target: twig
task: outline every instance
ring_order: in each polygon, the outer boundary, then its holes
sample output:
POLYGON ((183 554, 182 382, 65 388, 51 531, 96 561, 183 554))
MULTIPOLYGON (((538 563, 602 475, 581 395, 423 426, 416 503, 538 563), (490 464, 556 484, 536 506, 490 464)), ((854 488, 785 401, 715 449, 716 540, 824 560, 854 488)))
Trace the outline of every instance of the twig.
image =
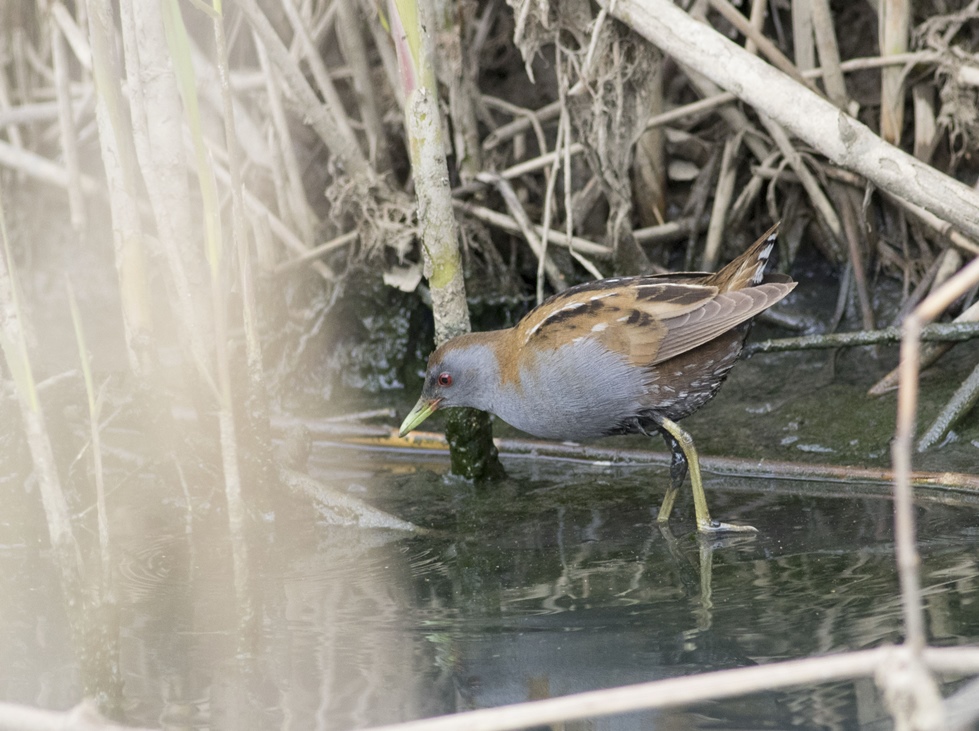
MULTIPOLYGON (((87 218, 84 197, 81 184, 81 175, 77 137, 70 93, 70 76, 64 37, 57 24, 53 20, 47 23, 51 38, 52 60, 57 92, 59 129, 62 151, 68 176, 68 198, 72 227, 79 232, 84 230, 87 218)), ((19 137, 14 136, 11 138, 15 145, 19 137)))
POLYGON ((973 408, 979 399, 979 366, 977 366, 960 386, 926 431, 917 444, 917 452, 923 452, 943 439, 959 420, 973 408))
MULTIPOLYGON (((873 675, 879 668, 892 666, 899 661, 900 651, 890 646, 876 649, 711 672, 687 677, 673 678, 455 714, 394 725, 373 727, 369 731, 454 731, 463 727, 468 731, 503 731, 556 724, 570 720, 614 715, 645 709, 666 708, 813 683, 824 683, 873 675)), ((930 668, 941 671, 951 664, 974 671, 979 668, 979 650, 972 648, 929 648, 924 656, 930 668)))
MULTIPOLYGON (((906 100, 903 69, 888 67, 881 70, 881 89, 880 132, 882 139, 892 144, 900 144, 904 118, 904 109, 906 100)), ((909 27, 911 20, 911 4, 909 0, 880 0, 878 8, 878 25, 879 47, 883 56, 903 53, 907 51, 909 39, 909 27)))
MULTIPOLYGON (((856 332, 812 335, 763 341, 750 344, 746 347, 746 355, 760 353, 852 347, 899 342, 901 338, 901 328, 896 326, 882 329, 856 332)), ((921 337, 923 341, 934 342, 956 342, 970 340, 979 337, 979 323, 953 323, 931 324, 921 329, 921 337)))
MULTIPOLYGON (((811 83, 805 79, 795 66, 767 36, 763 35, 745 16, 726 0, 710 0, 711 6, 716 10, 741 33, 753 43, 763 55, 767 57, 774 66, 790 76, 798 82, 815 90, 811 83)), ((753 52, 748 48, 749 53, 753 52)))
MULTIPOLYGON (((926 642, 924 616, 921 598, 919 570, 920 558, 916 543, 911 471, 912 442, 917 414, 918 388, 920 369, 920 337, 922 327, 936 318, 956 299, 961 296, 979 281, 979 259, 976 259, 929 296, 904 320, 901 350, 900 379, 895 437, 892 447, 892 461, 895 473, 894 502, 895 524, 895 549, 899 575, 905 628, 905 643, 911 653, 911 664, 916 665, 922 661, 926 642)), ((929 687, 934 683, 926 683, 908 699, 917 707, 929 701, 929 687)))
POLYGON ((272 155, 271 165, 275 174, 277 196, 281 202, 280 213, 284 218, 287 214, 298 230, 303 241, 307 245, 312 242, 314 226, 313 219, 306 197, 296 152, 280 92, 281 88, 281 75, 270 64, 266 47, 262 43, 257 33, 254 33, 257 57, 264 76, 270 123, 274 131, 277 154, 272 155))
POLYGON ((838 186, 837 191, 843 216, 844 234, 847 250, 853 273, 860 309, 863 328, 869 330, 875 327, 874 313, 870 298, 863 256, 859 246, 861 231, 848 189, 841 189, 838 186))
MULTIPOLYGON (((703 24, 697 22, 668 0, 619 0, 609 12, 628 24, 682 63, 711 78, 788 129, 835 163, 859 173, 878 186, 929 210, 971 236, 979 238, 979 195, 967 186, 883 142, 864 125, 703 24)), ((609 0, 600 0, 600 4, 607 5, 609 0)))
POLYGON ((796 66, 804 73, 815 66, 816 60, 811 4, 810 0, 791 0, 792 35, 796 66))
MULTIPOLYGON (((511 217, 493 210, 464 201, 454 200, 453 204, 455 208, 489 224, 513 233, 522 233, 522 229, 515 219, 511 217)), ((573 248, 580 253, 586 254, 609 260, 612 256, 611 247, 578 237, 573 237, 570 242, 564 233, 552 231, 547 235, 550 243, 573 248)), ((542 227, 534 225, 533 230, 539 235, 543 235, 542 227)))
POLYGON ((821 66, 825 71, 823 79, 829 98, 839 109, 846 109, 848 97, 845 81, 841 69, 839 50, 836 39, 832 16, 829 5, 829 0, 811 0, 811 14, 816 44, 821 66))
MULTIPOLYGON (((492 132, 484 139, 482 146, 484 151, 489 151, 501 143, 529 129, 535 121, 541 123, 555 119, 560 115, 561 109, 560 101, 555 101, 538 110, 533 113, 534 120, 527 116, 516 119, 509 123, 502 125, 492 132)), ((491 98, 483 96, 485 101, 489 101, 491 98)))
MULTIPOLYGON (((18 148, 7 142, 0 139, 0 165, 24 173, 30 177, 50 185, 66 189, 70 183, 69 173, 65 168, 40 155, 23 148, 18 148)), ((87 195, 93 195, 105 191, 94 178, 80 173, 79 184, 83 193, 87 195)))
POLYGON ((92 72, 92 52, 84 32, 77 24, 74 19, 62 3, 58 2, 51 5, 51 17, 58 26, 72 50, 81 66, 87 71, 92 72))
MULTIPOLYGON (((767 5, 766 0, 752 0, 749 21, 752 28, 756 33, 761 33, 763 29, 766 15, 767 5)), ((758 49, 757 45, 753 39, 748 37, 745 43, 745 49, 750 53, 756 53, 758 49)))
POLYGON ((701 271, 714 271, 719 257, 720 249, 726 231, 727 214, 729 210, 737 175, 737 159, 743 137, 743 133, 735 133, 726 140, 723 150, 718 178, 715 191, 701 266, 701 271))
MULTIPOLYGON (((269 210, 263 202, 245 187, 244 192, 244 202, 249 210, 266 221, 270 229, 279 239, 285 247, 301 255, 306 255, 310 250, 308 246, 298 238, 291 228, 269 210)), ((326 280, 333 283, 338 277, 324 262, 316 261, 312 263, 312 268, 326 280)), ((220 165, 214 164, 215 177, 225 185, 230 185, 230 173, 220 165)))
POLYGON ((844 242, 843 227, 833 205, 793 144, 784 129, 776 122, 763 113, 760 117, 762 122, 776 143, 793 170, 799 177, 801 183, 816 210, 838 243, 844 242))
POLYGON ((239 0, 238 5, 261 40, 269 54, 270 59, 282 75, 286 84, 299 103, 303 113, 331 153, 342 161, 346 173, 365 189, 370 186, 373 176, 368 164, 355 139, 350 138, 347 131, 338 123, 333 113, 319 101, 306 79, 255 0, 239 0))
POLYGON ((84 566, 78 544, 73 533, 70 514, 56 466, 52 444, 46 426, 44 412, 39 401, 27 345, 27 337, 18 284, 14 271, 3 201, 0 197, 0 332, 4 345, 2 351, 7 368, 17 385, 18 403, 26 439, 33 463, 51 544, 60 573, 61 587, 67 607, 77 599, 75 592, 78 588, 84 566))
MULTIPOLYGON (((894 482, 894 471, 886 469, 748 458, 712 457, 701 455, 702 470, 720 475, 822 482, 836 482, 852 485, 856 483, 878 484, 889 487, 894 482)), ((643 449, 622 449, 514 438, 498 439, 493 440, 503 456, 525 456, 600 464, 670 466, 672 458, 669 453, 643 449)), ((444 451, 447 447, 444 435, 430 432, 416 432, 404 439, 397 437, 397 431, 387 427, 369 427, 359 426, 343 431, 324 424, 322 419, 314 423, 305 422, 311 431, 343 438, 344 445, 355 447, 359 445, 376 449, 395 448, 433 449, 444 451)), ((979 494, 979 475, 966 473, 914 471, 911 482, 916 486, 958 490, 971 494, 979 494)))
POLYGON ((117 724, 103 717, 98 711, 94 701, 86 699, 73 708, 65 712, 44 710, 11 703, 0 703, 0 727, 22 731, 53 731, 70 728, 76 731, 150 731, 150 729, 117 724))
MULTIPOLYGON (((375 86, 361 29, 361 22, 354 0, 340 0, 329 5, 337 7, 338 38, 342 52, 351 70, 354 90, 357 98, 368 146, 368 157, 377 169, 385 169, 389 167, 382 115, 377 99, 375 86)), ((319 49, 315 47, 313 56, 320 59, 319 49)))
MULTIPOLYGON (((307 27, 299 15, 296 5, 292 2, 286 2, 281 5, 293 29, 294 37, 320 91, 345 144, 354 147, 346 152, 359 158, 363 158, 363 152, 347 118, 341 98, 334 85, 319 50, 309 35, 307 27)), ((279 70, 285 75, 284 69, 279 70)))
POLYGON ((295 258, 282 263, 275 267, 274 274, 279 275, 297 269, 309 262, 317 259, 329 252, 342 247, 357 239, 360 234, 356 231, 350 231, 322 244, 310 249, 306 252, 295 258))
MULTIPOLYGON (((568 287, 565 278, 551 258, 547 255, 545 246, 542 242, 542 237, 549 234, 543 226, 539 236, 519 200, 510 182, 490 173, 484 172, 478 174, 476 179, 481 182, 493 185, 501 195, 514 221, 543 268, 552 287, 558 292, 568 287)), ((538 293, 542 289, 539 284, 538 293)))
MULTIPOLYGON (((944 343, 939 345, 929 346, 923 350, 921 358, 921 370, 928 368, 953 347, 953 343, 944 343)), ((898 380, 898 370, 894 369, 880 380, 868 391, 868 395, 879 396, 896 388, 898 380)), ((951 324, 961 326, 967 323, 976 323, 979 319, 979 303, 975 303, 955 318, 951 324)), ((925 334, 935 325, 930 325, 922 328, 922 339, 927 341, 925 334)))
POLYGON ((686 217, 658 225, 634 230, 633 235, 637 242, 650 245, 674 242, 689 237, 692 233, 704 230, 708 225, 709 219, 705 216, 698 219, 691 217, 686 217))

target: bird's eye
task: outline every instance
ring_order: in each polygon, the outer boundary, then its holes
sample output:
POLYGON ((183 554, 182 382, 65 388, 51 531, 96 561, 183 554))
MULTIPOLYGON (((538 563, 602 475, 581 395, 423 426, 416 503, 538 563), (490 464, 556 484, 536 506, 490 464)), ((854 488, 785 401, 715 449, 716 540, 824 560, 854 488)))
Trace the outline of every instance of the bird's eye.
POLYGON ((448 387, 452 385, 453 381, 451 374, 447 372, 443 372, 438 375, 437 380, 438 385, 442 387, 448 387))

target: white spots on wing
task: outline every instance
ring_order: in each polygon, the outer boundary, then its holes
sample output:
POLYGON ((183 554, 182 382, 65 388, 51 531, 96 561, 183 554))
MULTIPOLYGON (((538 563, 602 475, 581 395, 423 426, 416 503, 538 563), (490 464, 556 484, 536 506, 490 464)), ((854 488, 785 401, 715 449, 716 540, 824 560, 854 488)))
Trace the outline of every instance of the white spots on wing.
POLYGON ((777 239, 777 234, 773 233, 766 241, 766 245, 760 251, 758 257, 758 263, 750 281, 752 285, 757 285, 762 282, 766 265, 777 239))
POLYGON ((616 319, 617 322, 624 322, 628 320, 631 315, 625 315, 616 319))
POLYGON ((546 320, 546 319, 538 323, 532 328, 529 330, 525 339, 525 343, 528 342, 535 332, 537 332, 546 320))
POLYGON ((607 292, 605 293, 597 294, 590 297, 588 301, 596 301, 601 300, 614 295, 614 292, 607 292))
POLYGON ((608 324, 604 322, 600 322, 596 324, 591 328, 591 332, 600 332, 605 330, 608 326, 608 324))

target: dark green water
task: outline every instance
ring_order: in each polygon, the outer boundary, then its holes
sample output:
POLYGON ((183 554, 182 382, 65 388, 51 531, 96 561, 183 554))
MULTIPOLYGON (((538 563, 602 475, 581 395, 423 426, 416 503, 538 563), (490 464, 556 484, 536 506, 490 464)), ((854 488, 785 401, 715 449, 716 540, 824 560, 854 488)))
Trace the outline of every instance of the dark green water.
MULTIPOLYGON (((714 516, 757 526, 758 536, 703 542, 693 534, 690 496, 680 498, 669 531, 653 520, 667 477, 664 468, 610 467, 524 458, 508 460, 509 480, 485 490, 445 475, 446 459, 423 460, 317 445, 314 450, 313 473, 332 486, 434 531, 424 536, 329 526, 309 507, 285 495, 265 522, 264 545, 251 545, 249 599, 259 619, 250 629, 242 628, 236 608, 226 524, 219 489, 188 511, 179 486, 147 478, 128 486, 125 498, 116 493, 113 514, 122 706, 130 723, 198 728, 353 728, 699 672, 872 647, 901 640, 901 616, 893 554, 892 505, 886 490, 836 484, 705 477, 714 516)), ((3 577, 0 685, 5 699, 50 708, 69 708, 94 680, 71 646, 64 606, 40 536, 28 535, 15 509, 0 524, 0 563, 3 577)), ((723 728, 890 728, 890 722, 871 679, 573 724, 566 728, 626 729, 723 728)), ((979 504, 971 496, 920 492, 917 511, 929 640, 938 646, 979 642, 979 504)), ((193 485, 192 495, 209 494, 203 485, 193 485)))

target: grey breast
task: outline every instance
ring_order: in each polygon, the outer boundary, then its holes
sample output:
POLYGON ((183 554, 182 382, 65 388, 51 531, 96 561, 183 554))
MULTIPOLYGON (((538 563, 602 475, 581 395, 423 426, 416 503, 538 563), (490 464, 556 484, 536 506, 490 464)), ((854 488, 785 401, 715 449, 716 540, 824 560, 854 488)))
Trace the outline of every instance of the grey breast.
POLYGON ((624 357, 605 348, 593 338, 584 337, 559 348, 538 353, 535 368, 521 368, 521 389, 511 386, 501 389, 491 411, 513 426, 541 438, 565 440, 579 440, 597 437, 615 432, 639 412, 644 389, 641 370, 630 366, 624 357))

